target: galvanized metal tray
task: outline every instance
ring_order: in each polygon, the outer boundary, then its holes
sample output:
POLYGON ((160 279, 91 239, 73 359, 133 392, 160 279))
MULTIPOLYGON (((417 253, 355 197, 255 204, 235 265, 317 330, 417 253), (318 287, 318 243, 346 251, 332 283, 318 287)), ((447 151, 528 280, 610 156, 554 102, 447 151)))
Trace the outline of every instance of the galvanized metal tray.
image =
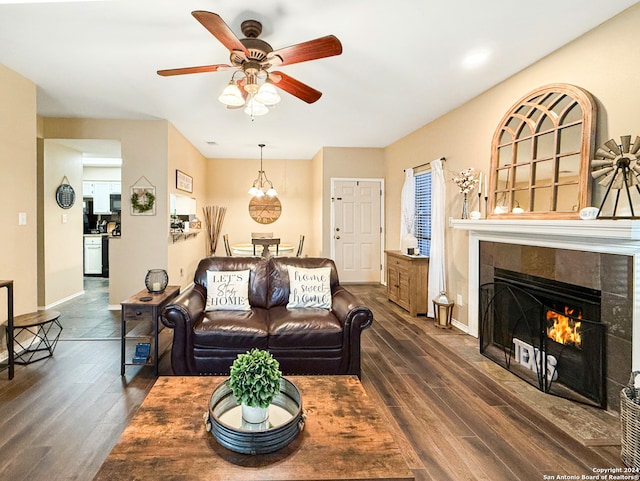
POLYGON ((207 429, 222 446, 235 452, 246 454, 263 454, 277 451, 290 443, 304 429, 305 417, 302 407, 302 400, 299 392, 295 385, 283 377, 280 384, 280 392, 273 400, 269 408, 269 419, 263 423, 257 424, 248 423, 242 419, 241 407, 231 390, 228 379, 223 382, 213 391, 208 410, 204 417, 207 429))

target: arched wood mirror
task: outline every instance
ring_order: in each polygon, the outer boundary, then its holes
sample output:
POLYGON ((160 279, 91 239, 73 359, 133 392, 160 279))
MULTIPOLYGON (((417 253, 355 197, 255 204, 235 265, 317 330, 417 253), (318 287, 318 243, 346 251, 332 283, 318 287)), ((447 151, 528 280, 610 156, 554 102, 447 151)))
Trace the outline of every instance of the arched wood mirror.
POLYGON ((521 218, 558 219, 579 218, 579 210, 590 205, 590 189, 589 164, 595 145, 596 107, 591 95, 581 88, 567 84, 551 84, 535 90, 521 98, 504 116, 494 134, 492 145, 488 214, 488 218, 521 218))

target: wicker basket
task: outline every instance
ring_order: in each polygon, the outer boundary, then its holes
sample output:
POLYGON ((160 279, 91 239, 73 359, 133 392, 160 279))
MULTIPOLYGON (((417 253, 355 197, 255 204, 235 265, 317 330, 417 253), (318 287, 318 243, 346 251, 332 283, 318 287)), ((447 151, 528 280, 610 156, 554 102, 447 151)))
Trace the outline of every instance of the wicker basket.
POLYGON ((620 394, 621 444, 621 458, 626 466, 640 469, 640 389, 635 388, 635 380, 637 375, 640 375, 640 371, 634 371, 631 375, 629 385, 623 389, 620 394))

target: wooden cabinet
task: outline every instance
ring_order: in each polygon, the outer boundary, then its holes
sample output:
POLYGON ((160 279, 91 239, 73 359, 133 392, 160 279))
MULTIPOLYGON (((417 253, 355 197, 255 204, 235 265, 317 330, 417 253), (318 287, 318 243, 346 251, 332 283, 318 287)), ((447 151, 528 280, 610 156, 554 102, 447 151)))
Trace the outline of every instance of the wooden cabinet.
POLYGON ((420 314, 426 314, 428 307, 428 295, 427 291, 428 281, 428 273, 429 257, 412 257, 401 254, 400 251, 386 251, 387 281, 387 289, 388 299, 407 310, 413 316, 420 314))

